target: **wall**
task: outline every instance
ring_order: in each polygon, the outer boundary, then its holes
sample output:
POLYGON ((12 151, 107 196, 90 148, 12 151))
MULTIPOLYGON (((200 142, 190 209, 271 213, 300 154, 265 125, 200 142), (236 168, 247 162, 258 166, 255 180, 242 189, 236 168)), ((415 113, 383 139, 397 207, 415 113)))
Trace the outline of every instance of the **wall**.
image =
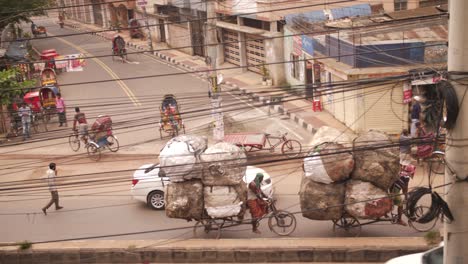
MULTIPOLYGON (((267 63, 283 62, 283 53, 284 49, 283 48, 284 42, 282 38, 275 38, 271 39, 264 39, 265 51, 265 62, 267 63)), ((282 63, 274 64, 268 65, 268 69, 275 85, 279 85, 283 84, 286 80, 284 66, 282 63)), ((283 33, 276 33, 271 35, 276 37, 283 33)))
MULTIPOLYGON (((167 27, 168 27, 167 34, 168 32, 167 38, 167 42, 169 46, 174 48, 179 47, 184 47, 191 46, 190 33, 188 26, 187 28, 186 28, 179 26, 175 24, 168 24, 167 27)), ((179 50, 181 51, 188 54, 192 54, 192 48, 185 48, 179 50)))
MULTIPOLYGON (((302 85, 306 82, 298 80, 291 75, 291 71, 292 63, 285 63, 284 66, 284 73, 285 81, 289 83, 292 86, 302 85)), ((291 61, 290 54, 294 52, 293 51, 293 38, 291 37, 284 37, 283 40, 284 49, 283 57, 283 61, 291 61)), ((284 29, 284 36, 288 36, 295 33, 291 31, 290 31, 286 26, 284 29)))

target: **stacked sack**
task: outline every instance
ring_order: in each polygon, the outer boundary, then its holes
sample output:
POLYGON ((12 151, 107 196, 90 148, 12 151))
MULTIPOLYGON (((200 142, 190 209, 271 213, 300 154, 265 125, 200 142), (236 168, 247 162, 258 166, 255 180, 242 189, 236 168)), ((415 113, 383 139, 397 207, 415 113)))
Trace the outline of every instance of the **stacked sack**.
POLYGON ((246 169, 246 155, 239 147, 228 143, 221 142, 207 148, 207 139, 203 137, 184 135, 173 138, 169 141, 160 153, 160 170, 163 175, 170 178, 171 183, 167 185, 165 190, 166 214, 169 218, 180 218, 190 220, 201 220, 205 209, 209 217, 218 218, 237 216, 242 217, 245 211, 245 205, 247 198, 247 189, 243 179, 246 169))
POLYGON ((159 156, 160 164, 160 173, 164 176, 170 178, 171 184, 166 185, 165 194, 165 207, 166 215, 171 218, 180 218, 190 220, 194 219, 197 220, 203 216, 203 186, 201 180, 203 172, 203 166, 200 159, 200 155, 207 149, 207 138, 190 135, 181 135, 170 140, 161 151, 159 156))
POLYGON ((208 148, 201 156, 203 166, 203 171, 202 182, 204 186, 204 206, 208 215, 213 218, 219 218, 237 216, 241 219, 244 215, 247 196, 247 191, 246 184, 242 181, 246 171, 246 157, 245 152, 238 147, 232 144, 224 142, 220 142, 208 148))
POLYGON ((315 220, 332 220, 341 218, 344 212, 358 218, 379 218, 391 210, 392 202, 389 198, 386 190, 398 179, 399 163, 398 149, 388 148, 368 149, 373 147, 384 146, 392 143, 390 139, 385 133, 372 130, 352 140, 336 129, 328 127, 321 127, 313 137, 313 143, 316 147, 304 160, 304 174, 302 180, 300 192, 300 201, 302 213, 304 217, 315 220))
POLYGON ((343 210, 343 206, 336 206, 344 203, 346 186, 345 183, 352 171, 354 166, 354 160, 349 148, 352 139, 333 128, 327 127, 321 127, 316 133, 313 138, 313 143, 316 148, 304 160, 304 173, 302 179, 300 191, 300 200, 301 210, 304 217, 315 220, 329 220, 342 218, 343 210), (341 152, 338 154, 333 154, 337 152, 341 152), (341 143, 330 142, 336 141, 341 143))

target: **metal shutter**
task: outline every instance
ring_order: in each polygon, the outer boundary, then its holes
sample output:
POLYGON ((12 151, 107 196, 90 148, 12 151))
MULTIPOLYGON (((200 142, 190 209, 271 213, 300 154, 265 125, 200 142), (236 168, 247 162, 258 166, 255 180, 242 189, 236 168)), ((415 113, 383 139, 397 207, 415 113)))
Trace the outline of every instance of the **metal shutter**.
POLYGON ((257 35, 254 35, 246 34, 246 50, 247 62, 248 70, 255 71, 253 72, 261 73, 262 64, 265 63, 265 51, 264 42, 261 36, 257 35))
POLYGON ((224 57, 225 61, 231 63, 235 65, 240 65, 240 53, 238 39, 238 33, 234 31, 225 29, 223 29, 223 33, 224 51, 224 57))

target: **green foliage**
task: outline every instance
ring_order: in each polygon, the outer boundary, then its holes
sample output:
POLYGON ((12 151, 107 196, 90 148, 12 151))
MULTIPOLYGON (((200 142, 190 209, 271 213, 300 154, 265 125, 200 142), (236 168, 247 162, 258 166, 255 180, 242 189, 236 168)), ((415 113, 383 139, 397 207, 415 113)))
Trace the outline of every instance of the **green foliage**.
POLYGON ((8 24, 13 23, 13 24, 21 22, 29 22, 31 16, 40 15, 44 13, 43 11, 37 9, 50 7, 56 1, 50 0, 0 0, 0 31, 4 29, 8 24), (26 10, 31 10, 24 12, 18 12, 20 11, 24 11, 26 10))
POLYGON ((428 231, 424 236, 424 238, 429 245, 435 245, 439 243, 440 243, 441 239, 442 239, 439 232, 437 231, 428 231))
POLYGON ((5 105, 11 104, 13 98, 17 96, 21 96, 23 93, 23 89, 31 87, 36 83, 34 81, 30 81, 18 82, 16 77, 18 73, 18 71, 14 69, 9 69, 11 70, 6 70, 0 71, 0 104, 5 105))
POLYGON ((32 248, 32 243, 29 241, 25 240, 25 241, 19 243, 19 249, 22 250, 26 250, 32 248))

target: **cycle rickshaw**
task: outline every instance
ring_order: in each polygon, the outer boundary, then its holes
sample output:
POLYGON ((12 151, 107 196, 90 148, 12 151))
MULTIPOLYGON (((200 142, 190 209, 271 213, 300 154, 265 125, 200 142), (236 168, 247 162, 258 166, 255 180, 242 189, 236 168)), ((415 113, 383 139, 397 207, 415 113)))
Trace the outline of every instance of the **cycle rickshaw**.
POLYGON ((120 36, 117 36, 113 38, 112 43, 112 58, 114 61, 115 57, 115 56, 119 56, 122 60, 124 63, 127 58, 126 44, 124 39, 120 36))
POLYGON ((177 136, 181 130, 185 135, 185 126, 183 122, 179 111, 179 107, 176 99, 174 95, 170 94, 166 94, 163 98, 160 109, 160 115, 161 117, 159 125, 160 138, 163 139, 162 133, 163 131, 168 134, 169 134, 173 137, 177 136))
POLYGON ((47 124, 50 120, 52 116, 56 115, 56 96, 59 91, 58 87, 52 86, 45 86, 38 90, 27 93, 25 95, 23 98, 24 102, 31 106, 32 114, 33 112, 32 123, 32 127, 37 133, 39 130, 39 120, 41 120, 43 124, 45 131, 48 131, 47 124))
MULTIPOLYGON (((42 70, 40 77, 40 82, 41 86, 45 87, 46 86, 53 86, 59 89, 59 88, 55 71, 51 68, 44 68, 46 69, 42 70)), ((60 92, 60 90, 57 91, 60 92)))

